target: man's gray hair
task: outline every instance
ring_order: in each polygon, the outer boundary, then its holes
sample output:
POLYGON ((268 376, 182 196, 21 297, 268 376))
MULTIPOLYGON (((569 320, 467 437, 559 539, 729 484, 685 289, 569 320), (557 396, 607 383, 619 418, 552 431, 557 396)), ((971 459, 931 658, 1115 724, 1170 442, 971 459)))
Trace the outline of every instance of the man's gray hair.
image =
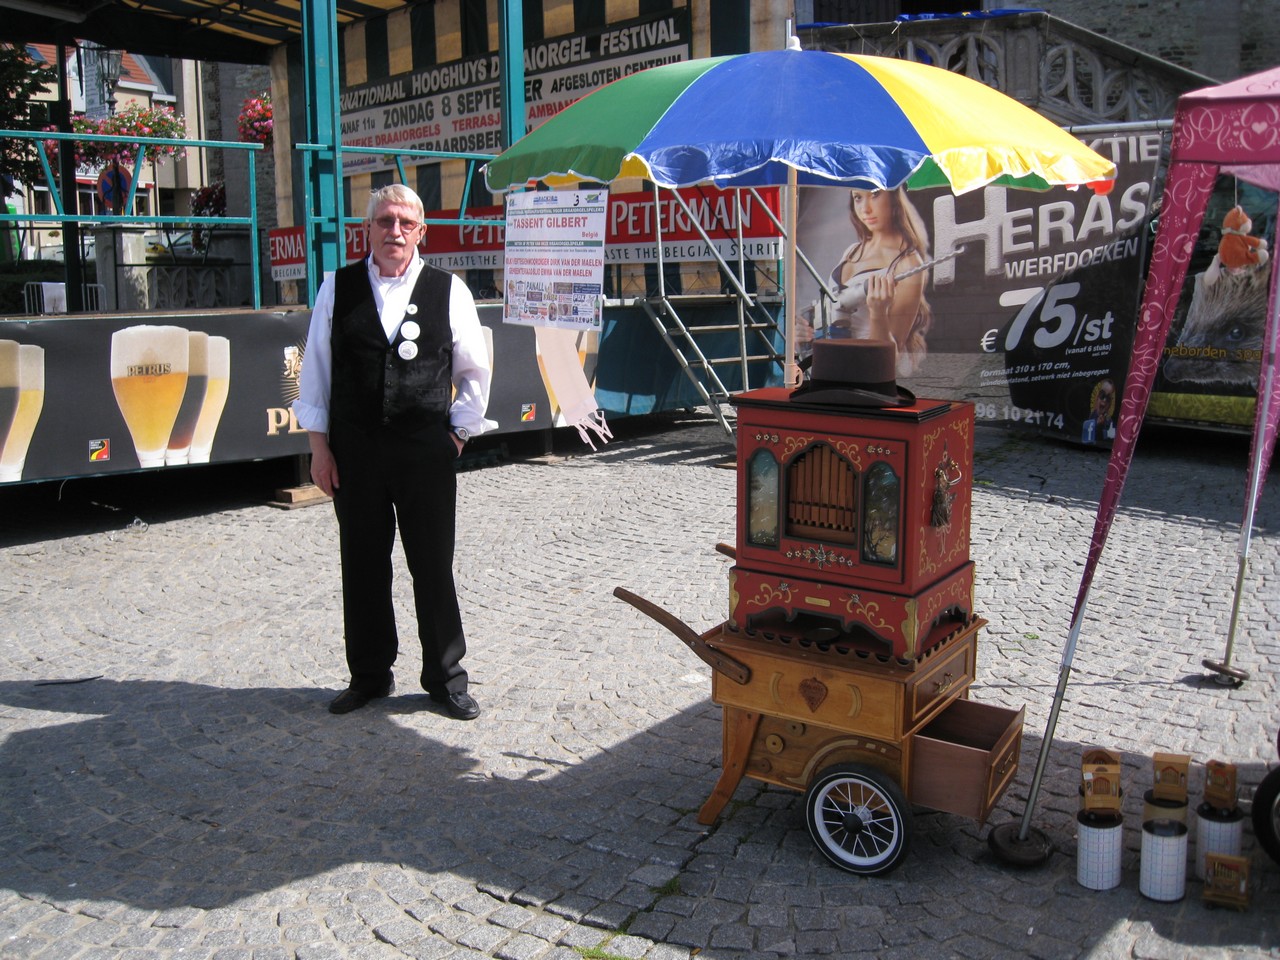
POLYGON ((411 188, 402 184, 394 183, 375 190, 370 193, 366 215, 366 219, 372 221, 379 206, 386 203, 394 203, 412 206, 416 209, 419 219, 423 218, 425 214, 423 203, 417 194, 411 188))

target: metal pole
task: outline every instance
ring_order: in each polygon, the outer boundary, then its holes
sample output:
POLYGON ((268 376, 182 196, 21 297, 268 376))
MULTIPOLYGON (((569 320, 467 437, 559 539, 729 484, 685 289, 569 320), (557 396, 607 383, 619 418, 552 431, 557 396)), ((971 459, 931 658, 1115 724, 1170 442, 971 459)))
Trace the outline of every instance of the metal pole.
POLYGON ((250 223, 249 228, 250 266, 252 281, 252 299, 254 310, 260 309, 262 305, 262 296, 260 270, 260 258, 258 228, 258 211, 257 202, 255 149, 246 150, 248 163, 249 197, 250 223))
POLYGON ((522 0, 498 0, 500 60, 500 99, 504 147, 509 147, 522 137, 525 131, 524 65, 523 14, 522 0))
POLYGON ((1224 685, 1237 685, 1250 678, 1248 672, 1232 665, 1233 649, 1249 555, 1254 518, 1262 484, 1263 462, 1263 451, 1267 444, 1266 437, 1273 426, 1268 421, 1275 382, 1277 351, 1280 340, 1280 302, 1277 297, 1278 288, 1276 276, 1273 272, 1270 301, 1271 311, 1268 325, 1266 350, 1263 359, 1265 373, 1257 392, 1255 423, 1244 518, 1238 543, 1238 565, 1232 611, 1224 656, 1221 661, 1206 659, 1201 663, 1215 673, 1215 680, 1224 685))
POLYGON ((1028 840, 1031 818, 1038 795, 1068 683, 1087 602, 1087 595, 1073 621, 1060 666, 1058 681, 1050 714, 1033 776, 1031 789, 1020 826, 1018 839, 1024 842, 1028 840))
POLYGON ((660 188, 656 182, 653 185, 656 252, 659 297, 662 301, 665 308, 667 299, 665 279, 665 262, 663 246, 662 220, 660 206, 660 188))
MULTIPOLYGON (((80 259, 80 231, 78 222, 69 220, 62 224, 65 292, 69 313, 78 313, 84 311, 83 286, 83 271, 80 259)), ((75 143, 65 140, 59 143, 59 185, 50 184, 51 190, 58 189, 62 198, 63 213, 74 216, 78 213, 78 189, 76 178, 75 143)), ((58 92, 56 124, 59 131, 66 133, 74 132, 71 121, 71 105, 66 66, 67 46, 60 42, 57 48, 58 66, 57 76, 58 92)))
POLYGON ((785 191, 786 243, 784 291, 785 343, 784 372, 784 386, 788 388, 795 386, 800 378, 796 357, 795 319, 796 315, 796 233, 798 200, 798 177, 796 169, 789 166, 787 187, 785 191))
POLYGON ((1069 680, 1076 647, 1078 642, 1088 598, 1087 589, 1077 608, 1063 652, 1053 703, 1044 734, 1025 809, 1016 833, 1011 822, 995 826, 988 836, 988 842, 993 851, 1007 863, 1018 866, 1030 866, 1047 861, 1053 847, 1044 833, 1031 827, 1031 818, 1035 808, 1069 680))

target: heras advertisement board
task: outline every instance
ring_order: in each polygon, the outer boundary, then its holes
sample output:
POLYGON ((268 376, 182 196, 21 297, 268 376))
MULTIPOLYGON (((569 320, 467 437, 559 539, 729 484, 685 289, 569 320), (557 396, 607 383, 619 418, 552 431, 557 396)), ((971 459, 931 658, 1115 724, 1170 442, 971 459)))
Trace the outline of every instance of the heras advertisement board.
POLYGON ((1085 442, 1106 442, 1110 425, 1105 418, 1086 428, 1101 404, 1113 416, 1126 371, 1139 300, 1162 134, 1154 129, 1088 139, 1089 145, 1118 164, 1118 178, 1109 193, 1059 187, 1041 193, 990 187, 957 197, 943 189, 875 193, 814 186, 800 190, 797 238, 820 276, 800 272, 797 285, 798 342, 803 356, 812 337, 891 338, 899 344, 897 379, 920 396, 974 401, 978 420, 1017 423, 1085 442), (888 291, 883 276, 889 272, 897 279, 888 291))
MULTIPOLYGON (((388 149, 388 155, 347 155, 344 159, 344 176, 395 169, 394 150, 413 149, 471 153, 499 151, 502 147, 501 98, 498 55, 490 54, 441 64, 351 87, 340 95, 342 143, 348 147, 388 149)), ((525 129, 533 129, 591 91, 621 77, 653 66, 686 60, 689 56, 690 35, 688 9, 680 8, 576 34, 529 44, 524 51, 525 129)))
POLYGON ((84 317, 0 323, 0 480, 12 482, 82 476, 200 463, 279 457, 307 452, 306 436, 291 414, 309 315, 305 310, 272 312, 199 312, 138 316, 84 317))

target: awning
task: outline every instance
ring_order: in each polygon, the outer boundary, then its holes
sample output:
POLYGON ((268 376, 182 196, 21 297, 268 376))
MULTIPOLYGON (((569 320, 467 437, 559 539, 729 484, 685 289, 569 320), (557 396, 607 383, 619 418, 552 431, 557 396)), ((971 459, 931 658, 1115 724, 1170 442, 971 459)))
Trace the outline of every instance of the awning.
MULTIPOLYGON (((302 5, 295 0, 240 0, 234 3, 215 0, 0 0, 0 41, 18 44, 36 42, 73 44, 76 40, 91 40, 103 46, 144 54, 196 60, 266 64, 274 47, 301 37, 302 5)), ((406 0, 335 0, 339 25, 403 8, 406 0)))

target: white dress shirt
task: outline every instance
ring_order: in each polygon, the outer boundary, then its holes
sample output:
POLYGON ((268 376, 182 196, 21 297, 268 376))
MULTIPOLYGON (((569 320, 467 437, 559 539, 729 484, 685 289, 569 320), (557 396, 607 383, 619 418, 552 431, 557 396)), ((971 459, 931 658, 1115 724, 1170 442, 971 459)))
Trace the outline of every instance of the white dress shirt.
MULTIPOLYGON (((449 412, 450 425, 464 429, 472 436, 497 428, 497 422, 485 418, 490 389, 491 373, 488 347, 472 296, 463 281, 454 274, 450 291, 449 318, 452 335, 452 380, 456 393, 449 412)), ((335 279, 331 273, 320 286, 312 313, 299 383, 299 397, 292 404, 298 424, 311 432, 328 433, 332 372, 331 337, 335 279)), ((424 264, 417 252, 405 273, 397 277, 382 276, 371 255, 365 260, 378 312, 389 343, 393 342, 424 264)))

